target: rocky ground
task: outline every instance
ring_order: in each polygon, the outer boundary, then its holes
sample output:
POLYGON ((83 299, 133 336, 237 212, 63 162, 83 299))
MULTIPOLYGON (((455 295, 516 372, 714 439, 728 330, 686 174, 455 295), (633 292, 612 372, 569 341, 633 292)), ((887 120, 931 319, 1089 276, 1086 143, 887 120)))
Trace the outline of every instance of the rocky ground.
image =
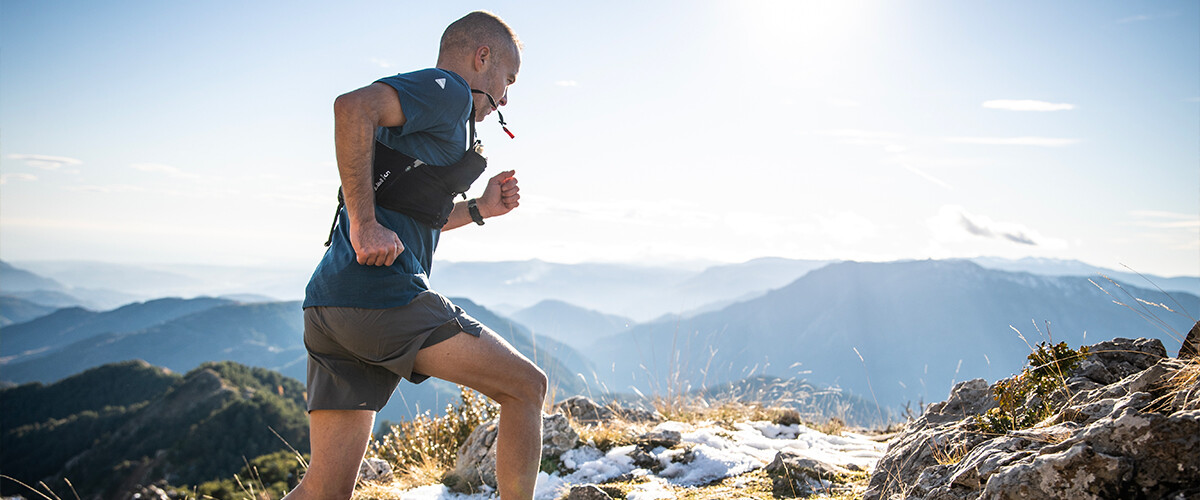
MULTIPOLYGON (((947 401, 930 406, 903 434, 890 442, 887 453, 877 464, 864 499, 926 499, 934 500, 1030 498, 1104 499, 1117 498, 1200 498, 1200 358, 1170 358, 1159 340, 1117 339, 1088 347, 1090 354, 1068 375, 1053 396, 1058 411, 1032 427, 998 434, 981 431, 976 418, 997 405, 993 397, 995 387, 980 379, 957 384, 947 401)), ((1042 402, 1030 397, 1021 407, 1027 409, 1042 402)))
MULTIPOLYGON (((995 387, 980 379, 959 383, 946 401, 928 406, 922 416, 890 439, 846 432, 834 437, 790 421, 750 421, 733 424, 667 422, 650 413, 597 406, 581 397, 558 404, 558 413, 546 416, 544 452, 556 472, 541 474, 537 498, 542 499, 777 498, 810 496, 877 499, 1128 498, 1200 498, 1200 358, 1182 359, 1169 356, 1159 340, 1119 339, 1087 347, 1088 352, 1044 399, 1030 395, 1018 408, 1054 407, 1052 415, 1026 428, 998 432, 985 430, 977 417, 996 407, 995 387), (603 451, 582 439, 574 427, 608 423, 615 419, 645 423, 647 430, 630 444, 603 451)), ((487 499, 494 490, 494 424, 479 427, 460 451, 460 460, 448 484, 366 496, 413 499, 487 499)))

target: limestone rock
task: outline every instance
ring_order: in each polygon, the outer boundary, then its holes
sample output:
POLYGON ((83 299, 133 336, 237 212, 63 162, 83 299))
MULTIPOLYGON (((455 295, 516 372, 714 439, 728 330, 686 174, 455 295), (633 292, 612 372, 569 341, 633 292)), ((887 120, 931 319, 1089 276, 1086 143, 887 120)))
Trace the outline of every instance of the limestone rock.
POLYGON ((878 464, 864 498, 871 500, 899 498, 950 499, 1073 498, 1189 498, 1200 493, 1200 401, 1200 383, 1195 376, 1195 364, 1167 357, 1161 342, 1149 339, 1116 339, 1088 347, 1094 354, 1077 367, 1057 396, 1063 398, 1062 410, 1036 426, 998 436, 982 433, 972 418, 993 405, 982 381, 967 381, 956 386, 946 402, 935 404, 894 439, 878 464))
POLYGON ((654 412, 638 408, 629 408, 610 403, 609 405, 600 405, 585 396, 574 396, 555 405, 553 409, 566 415, 581 424, 596 424, 612 422, 616 420, 639 423, 646 422, 660 422, 663 418, 654 412))
POLYGON ((1178 354, 1178 358, 1183 359, 1190 359, 1200 356, 1200 321, 1198 321, 1191 329, 1184 340, 1178 354))
POLYGON ((569 493, 564 500, 612 500, 611 496, 594 484, 575 486, 571 488, 569 493))
MULTIPOLYGON (((459 492, 471 492, 483 485, 495 488, 497 484, 495 475, 496 471, 496 456, 495 443, 498 430, 498 418, 481 425, 474 430, 458 451, 454 469, 444 481, 452 490, 459 492)), ((578 445, 578 435, 563 414, 542 415, 542 459, 555 458, 578 445)))
POLYGON ((384 460, 376 458, 367 458, 362 461, 358 475, 358 480, 363 481, 390 482, 393 480, 393 469, 390 463, 384 460))
POLYGON ((646 433, 634 439, 639 448, 650 450, 660 447, 671 449, 679 445, 682 440, 681 432, 669 430, 659 430, 646 433))
POLYGON ((615 418, 615 413, 608 407, 599 405, 593 401, 584 396, 574 396, 555 405, 554 409, 583 424, 593 424, 611 421, 615 418))

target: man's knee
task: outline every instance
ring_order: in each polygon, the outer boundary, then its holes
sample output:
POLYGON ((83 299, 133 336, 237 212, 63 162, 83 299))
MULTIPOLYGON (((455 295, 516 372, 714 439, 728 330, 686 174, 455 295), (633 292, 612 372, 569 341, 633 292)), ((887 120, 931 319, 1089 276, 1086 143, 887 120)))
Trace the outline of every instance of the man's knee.
POLYGON ((519 373, 519 375, 514 381, 513 387, 508 388, 508 392, 515 400, 525 403, 536 405, 540 407, 544 401, 548 388, 548 378, 544 371, 531 362, 528 362, 519 373))

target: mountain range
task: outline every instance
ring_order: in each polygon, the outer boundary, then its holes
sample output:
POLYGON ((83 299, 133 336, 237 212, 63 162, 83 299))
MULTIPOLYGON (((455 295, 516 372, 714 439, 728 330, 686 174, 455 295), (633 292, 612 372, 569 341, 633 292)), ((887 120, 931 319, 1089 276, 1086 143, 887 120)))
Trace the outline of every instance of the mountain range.
MULTIPOLYGON (((5 326, 0 333, 0 380, 10 384, 57 381, 93 367, 135 359, 184 373, 205 362, 229 361, 272 370, 302 382, 306 377, 307 356, 303 344, 303 317, 300 302, 242 303, 224 299, 202 297, 190 299, 169 298, 131 304, 110 311, 96 312, 77 307, 64 308, 26 322, 5 326)), ((467 299, 453 299, 455 303, 502 336, 549 374, 555 392, 577 394, 586 391, 585 382, 575 374, 594 372, 588 359, 565 344, 546 337, 537 338, 521 325, 501 317, 467 299)), ((403 381, 392 402, 380 415, 380 420, 401 420, 426 410, 439 410, 459 396, 458 388, 446 382, 430 380, 416 386, 403 381)))
POLYGON ((595 376, 613 389, 660 393, 672 386, 703 387, 760 374, 802 378, 872 397, 880 405, 889 407, 942 399, 954 382, 980 377, 992 380, 1017 372, 1034 343, 1067 341, 1072 346, 1119 337, 1155 337, 1177 350, 1200 310, 1200 298, 1180 291, 1169 294, 1096 278, 1054 277, 987 269, 973 262, 952 260, 879 263, 841 262, 818 269, 782 288, 714 312, 638 325, 616 334, 595 339, 587 351, 605 369, 595 376), (1136 310, 1113 304, 1116 299, 1136 310))
MULTIPOLYGON (((971 261, 834 262, 761 259, 741 264, 717 266, 698 271, 605 264, 566 265, 534 261, 498 263, 452 263, 436 265, 434 283, 449 283, 472 298, 453 300, 503 336, 547 371, 560 393, 661 393, 667 390, 701 389, 760 375, 808 381, 872 399, 885 408, 941 398, 953 381, 979 376, 995 379, 1019 368, 1005 364, 1041 340, 1096 341, 1117 336, 1155 336, 1172 346, 1171 329, 1184 332, 1191 326, 1185 314, 1200 312, 1194 294, 1155 290, 1069 275, 1081 265, 1055 261, 1003 261, 990 268, 971 261), (1176 308, 1180 314, 1152 308, 1165 324, 1166 333, 1131 310, 1118 306, 1096 283, 1134 307, 1147 308, 1135 298, 1176 308), (995 270, 1000 264, 1060 270, 1065 276, 995 270), (610 310, 638 310, 643 322, 610 310), (509 317, 495 313, 507 304, 509 317)), ((227 298, 156 299, 99 312, 74 306, 1 327, 0 334, 0 380, 14 383, 57 380, 90 367, 137 358, 184 373, 205 361, 229 360, 274 370, 303 381, 306 362, 300 334, 301 314, 298 302, 245 303, 227 298)), ((457 389, 437 380, 418 385, 402 384, 386 418, 396 419, 440 407, 457 397, 457 389)), ((19 272, 28 294, 38 285, 71 292, 74 287, 5 265, 5 277, 19 272)), ((1172 288, 1187 288, 1196 278, 1173 278, 1172 288)), ((0 317, 18 309, 0 301, 0 317)), ((7 296, 12 287, 5 279, 0 289, 7 296)))

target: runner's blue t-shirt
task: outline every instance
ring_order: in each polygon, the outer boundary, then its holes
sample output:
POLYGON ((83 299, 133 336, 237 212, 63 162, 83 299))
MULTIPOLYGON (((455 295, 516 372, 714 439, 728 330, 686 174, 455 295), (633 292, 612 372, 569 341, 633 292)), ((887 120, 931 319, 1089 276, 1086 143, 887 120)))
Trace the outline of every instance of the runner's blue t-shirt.
MULTIPOLYGON (((371 266, 358 264, 356 255, 350 243, 348 214, 344 207, 340 210, 331 243, 308 283, 303 307, 325 306, 381 309, 407 305, 418 293, 430 289, 428 278, 431 272, 433 254, 441 231, 422 224, 403 214, 377 206, 375 211, 378 222, 397 234, 406 249, 391 266, 371 266)), ((470 87, 463 78, 452 72, 439 69, 427 69, 378 80, 396 89, 406 121, 402 127, 377 127, 375 139, 394 149, 433 166, 448 166, 461 159, 468 145, 467 121, 472 105, 470 87)))

